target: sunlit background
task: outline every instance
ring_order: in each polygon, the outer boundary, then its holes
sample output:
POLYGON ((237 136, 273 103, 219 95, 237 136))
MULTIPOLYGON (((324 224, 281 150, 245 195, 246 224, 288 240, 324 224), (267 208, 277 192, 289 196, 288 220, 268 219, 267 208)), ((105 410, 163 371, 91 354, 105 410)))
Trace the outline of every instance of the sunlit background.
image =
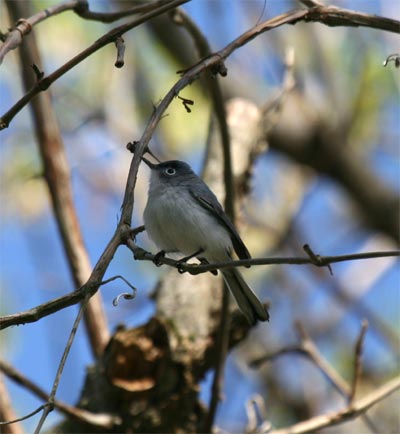
MULTIPOLYGON (((325 269, 300 266, 254 267, 245 274, 261 298, 271 301, 272 321, 253 330, 250 339, 233 351, 228 358, 224 396, 217 415, 216 425, 229 432, 242 432, 246 423, 245 401, 258 392, 264 397, 269 419, 278 427, 295 422, 306 406, 310 414, 339 408, 344 402, 313 366, 299 356, 285 356, 256 370, 249 367, 250 359, 297 342, 293 321, 301 320, 322 352, 345 378, 351 381, 353 349, 363 318, 369 318, 370 326, 365 342, 363 379, 372 389, 393 376, 398 368, 400 281, 399 263, 392 257, 333 265, 333 276, 325 269)), ((269 31, 234 53, 227 61, 228 76, 221 80, 225 95, 244 97, 262 106, 280 90, 285 71, 284 58, 287 48, 294 48, 297 89, 315 112, 335 126, 348 118, 347 144, 373 175, 394 192, 399 192, 399 71, 393 63, 383 68, 385 57, 400 50, 398 35, 364 28, 329 28, 319 24, 302 23, 269 31)), ((125 67, 115 69, 115 46, 107 46, 74 68, 50 87, 72 171, 73 190, 85 243, 94 264, 117 226, 130 157, 125 144, 139 138, 154 107, 178 79, 176 71, 195 63, 197 56, 189 37, 173 51, 157 25, 145 25, 124 34, 126 44, 125 67)), ((253 256, 300 256, 303 244, 309 243, 318 254, 331 255, 397 248, 393 239, 366 226, 353 199, 338 181, 297 163, 272 148, 256 161, 250 200, 246 202, 247 226, 242 235, 253 256)), ((23 109, 0 136, 1 210, 0 278, 2 315, 25 310, 74 290, 50 205, 28 108, 23 109)), ((34 323, 5 330, 0 343, 2 357, 49 392, 69 332, 77 312, 76 305, 34 323)), ((171 104, 153 139, 151 148, 163 159, 183 159, 200 171, 203 160, 211 106, 205 90, 196 81, 180 94, 196 102, 189 115, 178 100, 171 104)), ((204 33, 214 51, 220 49, 259 21, 300 6, 293 1, 268 1, 195 0, 183 6, 204 33)), ((128 250, 120 247, 105 277, 121 274, 139 289, 136 300, 113 307, 112 299, 126 288, 118 281, 101 289, 111 329, 122 323, 132 327, 146 322, 155 310, 149 295, 165 269, 134 260, 128 250)), ((52 72, 115 25, 85 21, 69 11, 40 23, 35 29, 44 62, 44 73, 52 72)), ((85 374, 85 367, 92 362, 84 327, 79 329, 56 397, 71 404, 77 403, 85 374)), ((2 114, 23 95, 16 52, 11 52, 0 68, 0 109, 2 114)), ((338 6, 400 19, 398 0, 366 1, 333 1, 338 6)), ((6 381, 18 415, 28 414, 42 403, 25 390, 6 381)), ((148 180, 148 168, 140 168, 136 193, 133 225, 141 225, 148 180)), ((387 428, 396 426, 395 398, 379 405, 387 428)), ((91 0, 92 10, 115 11, 129 2, 91 0)), ((0 12, 2 31, 10 27, 4 2, 0 12)), ((31 0, 35 12, 57 2, 31 0)), ((208 402, 211 374, 203 382, 202 397, 208 402)), ((38 421, 36 416, 23 422, 27 432, 31 432, 38 421)), ((145 235, 140 235, 140 243, 149 250, 156 251, 145 235)), ((47 428, 62 418, 55 410, 48 419, 47 428)))

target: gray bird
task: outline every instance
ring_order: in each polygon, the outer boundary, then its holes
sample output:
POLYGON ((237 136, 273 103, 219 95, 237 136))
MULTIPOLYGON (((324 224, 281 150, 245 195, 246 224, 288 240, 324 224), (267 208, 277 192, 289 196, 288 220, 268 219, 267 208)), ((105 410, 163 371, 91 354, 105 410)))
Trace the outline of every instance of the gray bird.
MULTIPOLYGON (((165 253, 180 252, 188 258, 196 257, 202 262, 216 263, 231 260, 233 250, 240 259, 252 258, 245 245, 214 194, 199 176, 195 174, 187 163, 175 160, 154 164, 143 157, 144 162, 150 167, 151 173, 147 204, 143 215, 146 231, 154 243, 165 253)), ((267 310, 244 280, 236 267, 221 269, 224 279, 237 302, 238 306, 251 324, 255 324, 257 320, 266 321, 270 318, 267 310)))

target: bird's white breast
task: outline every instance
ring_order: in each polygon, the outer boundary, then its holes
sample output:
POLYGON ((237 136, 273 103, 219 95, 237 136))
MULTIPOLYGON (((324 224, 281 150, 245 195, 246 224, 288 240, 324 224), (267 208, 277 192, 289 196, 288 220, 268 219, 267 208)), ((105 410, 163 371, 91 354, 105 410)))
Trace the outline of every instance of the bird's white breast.
POLYGON ((190 255, 201 249, 205 250, 202 255, 210 262, 222 261, 228 258, 227 251, 232 250, 232 243, 227 229, 196 201, 186 188, 160 186, 160 188, 150 189, 148 201, 144 213, 144 221, 147 233, 159 248, 168 252, 180 252, 184 255, 190 255))

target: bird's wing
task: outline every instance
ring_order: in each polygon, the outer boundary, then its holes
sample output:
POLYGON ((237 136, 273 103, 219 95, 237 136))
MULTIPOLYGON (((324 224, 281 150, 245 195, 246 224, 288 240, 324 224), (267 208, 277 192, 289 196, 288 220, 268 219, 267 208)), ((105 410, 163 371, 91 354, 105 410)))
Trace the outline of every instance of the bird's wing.
MULTIPOLYGON (((209 200, 204 197, 201 193, 197 193, 190 191, 191 195, 197 200, 199 204, 213 215, 219 222, 223 224, 230 234, 233 246, 236 253, 240 259, 251 259, 251 255, 240 237, 237 231, 223 210, 217 199, 213 200, 209 200)), ((212 192, 209 193, 213 194, 212 192)))

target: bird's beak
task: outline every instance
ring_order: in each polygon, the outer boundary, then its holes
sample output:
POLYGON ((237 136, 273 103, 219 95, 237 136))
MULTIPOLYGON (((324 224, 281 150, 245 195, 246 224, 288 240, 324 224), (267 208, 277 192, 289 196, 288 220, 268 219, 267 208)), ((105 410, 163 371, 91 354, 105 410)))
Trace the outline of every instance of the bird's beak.
POLYGON ((149 168, 153 170, 153 168, 154 170, 157 166, 158 165, 151 162, 147 159, 144 157, 142 157, 143 162, 145 162, 145 163, 149 168))

